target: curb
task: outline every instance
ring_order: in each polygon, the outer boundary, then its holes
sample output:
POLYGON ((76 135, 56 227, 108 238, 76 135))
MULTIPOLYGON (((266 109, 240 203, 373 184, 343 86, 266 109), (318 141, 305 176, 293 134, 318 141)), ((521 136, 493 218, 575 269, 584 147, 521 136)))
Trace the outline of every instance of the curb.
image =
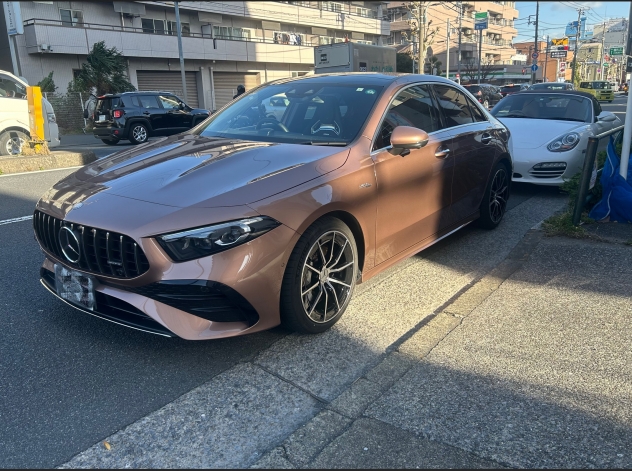
POLYGON ((363 416, 365 410, 420 361, 424 358, 472 312, 491 295, 514 273, 523 267, 544 236, 542 231, 530 229, 504 260, 479 280, 472 282, 434 312, 426 317, 415 327, 405 334, 389 348, 380 363, 368 371, 335 399, 325 406, 322 411, 254 463, 250 468, 305 468, 332 442, 347 431, 355 421, 363 416))
POLYGON ((53 151, 50 155, 19 157, 0 157, 0 175, 44 170, 59 169, 80 166, 97 161, 96 155, 92 151, 78 152, 69 152, 53 151))

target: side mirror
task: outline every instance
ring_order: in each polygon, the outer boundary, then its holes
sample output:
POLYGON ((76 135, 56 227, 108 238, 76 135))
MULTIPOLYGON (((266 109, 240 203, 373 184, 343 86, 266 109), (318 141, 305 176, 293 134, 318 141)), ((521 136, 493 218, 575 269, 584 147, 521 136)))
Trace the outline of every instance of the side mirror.
POLYGON ((598 121, 605 122, 614 122, 616 119, 616 115, 611 112, 603 111, 597 118, 598 121))
POLYGON ((87 109, 84 109, 84 111, 83 115, 84 119, 88 119, 89 118, 89 114, 87 109))
POLYGON ((409 154, 411 149, 419 149, 423 147, 428 143, 429 137, 427 133, 420 129, 408 126, 396 126, 391 135, 391 143, 392 147, 389 152, 394 155, 399 155, 403 157, 409 154))

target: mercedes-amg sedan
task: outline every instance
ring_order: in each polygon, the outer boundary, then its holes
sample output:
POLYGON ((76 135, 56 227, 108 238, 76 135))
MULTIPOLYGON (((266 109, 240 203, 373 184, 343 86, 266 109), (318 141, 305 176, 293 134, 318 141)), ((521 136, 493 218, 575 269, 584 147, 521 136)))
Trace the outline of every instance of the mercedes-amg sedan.
POLYGON ((34 216, 34 233, 46 257, 40 272, 42 284, 59 299, 86 313, 144 331, 194 340, 227 337, 260 331, 281 324, 303 333, 323 332, 339 320, 348 306, 355 286, 397 262, 429 246, 474 220, 490 230, 500 223, 506 208, 512 172, 509 132, 460 86, 439 76, 364 74, 320 75, 275 81, 249 91, 188 132, 137 146, 88 165, 57 183, 38 201, 34 216), (270 101, 285 109, 269 111, 270 101))

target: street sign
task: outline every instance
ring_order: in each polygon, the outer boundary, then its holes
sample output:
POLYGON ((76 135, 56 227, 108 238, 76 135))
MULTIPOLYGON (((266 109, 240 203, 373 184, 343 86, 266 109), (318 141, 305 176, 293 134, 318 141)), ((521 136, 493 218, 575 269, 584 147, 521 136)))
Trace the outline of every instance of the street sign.
POLYGON ((8 36, 24 34, 24 29, 21 14, 20 2, 3 1, 3 6, 8 36))
POLYGON ((532 57, 533 59, 537 59, 539 57, 539 53, 537 51, 532 53, 532 57))
POLYGON ((561 74, 565 73, 566 69, 566 62, 560 62, 559 65, 559 73, 561 74))
POLYGON ((623 46, 619 47, 618 46, 616 47, 611 47, 610 50, 610 55, 612 56, 616 55, 618 56, 623 55, 623 46))
POLYGON ((555 48, 561 48, 558 50, 566 50, 568 49, 568 45, 569 43, 568 38, 561 38, 557 39, 551 39, 551 43, 552 49, 555 48))
POLYGON ((476 30, 480 30, 487 29, 488 27, 488 12, 476 12, 475 15, 475 24, 474 29, 476 30))
POLYGON ((531 67, 532 72, 536 72, 538 70, 538 66, 537 64, 533 64, 531 67))
POLYGON ((560 58, 565 59, 567 56, 567 52, 569 52, 564 50, 560 51, 559 50, 557 51, 551 51, 550 53, 550 57, 553 58, 560 58))

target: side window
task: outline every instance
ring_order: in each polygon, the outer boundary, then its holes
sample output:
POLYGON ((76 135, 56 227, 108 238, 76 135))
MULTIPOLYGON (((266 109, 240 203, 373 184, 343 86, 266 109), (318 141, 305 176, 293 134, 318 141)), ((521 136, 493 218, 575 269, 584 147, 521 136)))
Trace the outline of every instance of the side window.
POLYGON ((13 80, 10 76, 0 75, 0 97, 17 98, 22 99, 26 97, 26 87, 19 83, 13 80))
POLYGON ((141 107, 146 108, 159 108, 157 101, 155 96, 149 95, 139 95, 138 98, 141 107))
POLYGON ((458 90, 448 86, 442 85, 434 85, 435 92, 439 101, 439 105, 445 117, 447 127, 451 127, 474 123, 474 119, 471 113, 466 97, 458 90))
POLYGON ((475 104, 470 98, 466 97, 465 97, 470 107, 471 112, 476 122, 483 122, 488 121, 488 119, 483 113, 475 104))
POLYGON ((180 105, 179 99, 175 98, 177 97, 165 95, 167 96, 159 96, 159 99, 164 109, 179 109, 180 105))
POLYGON ((384 148, 390 146, 390 137, 394 128, 398 126, 409 126, 421 129, 429 133, 437 131, 441 128, 439 113, 427 85, 419 85, 407 88, 399 92, 391 104, 379 131, 373 146, 373 150, 384 148))
POLYGON ((602 109, 599 102, 594 98, 592 98, 593 105, 594 111, 594 116, 595 118, 601 114, 602 113, 602 109))

